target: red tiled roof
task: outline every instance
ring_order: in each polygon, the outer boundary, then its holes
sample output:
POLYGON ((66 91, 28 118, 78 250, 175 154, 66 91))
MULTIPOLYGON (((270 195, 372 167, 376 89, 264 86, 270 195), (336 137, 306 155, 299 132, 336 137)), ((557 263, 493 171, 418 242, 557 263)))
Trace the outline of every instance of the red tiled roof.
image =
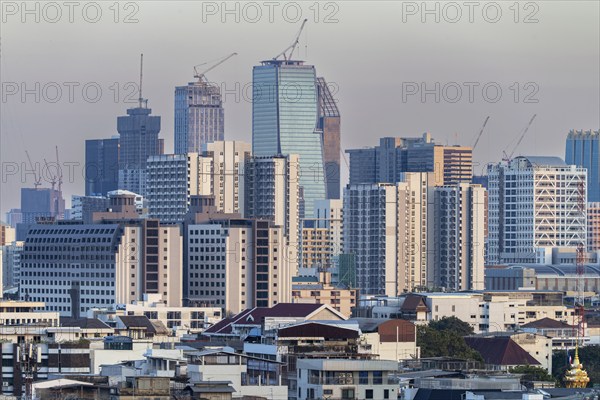
POLYGON ((299 318, 308 316, 323 306, 322 304, 306 303, 280 303, 272 307, 257 307, 246 310, 230 318, 223 319, 205 331, 203 333, 212 334, 228 334, 232 332, 232 325, 261 325, 263 320, 268 317, 272 318, 285 317, 299 318))
POLYGON ((534 321, 527 324, 522 325, 522 327, 527 328, 537 328, 542 329, 546 328, 559 329, 569 329, 574 327, 564 322, 545 317, 539 320, 534 321))
POLYGON ((354 339, 360 337, 357 330, 340 327, 324 323, 308 322, 310 323, 301 324, 279 329, 278 336, 282 338, 289 337, 322 337, 326 339, 354 339))
POLYGON ((466 337, 465 340, 468 345, 481 354, 486 364, 506 366, 517 365, 539 365, 541 364, 526 351, 509 337, 466 337))
POLYGON ((424 300, 423 296, 411 294, 406 296, 406 297, 401 307, 401 311, 408 312, 416 312, 420 309, 427 310, 427 306, 424 300))

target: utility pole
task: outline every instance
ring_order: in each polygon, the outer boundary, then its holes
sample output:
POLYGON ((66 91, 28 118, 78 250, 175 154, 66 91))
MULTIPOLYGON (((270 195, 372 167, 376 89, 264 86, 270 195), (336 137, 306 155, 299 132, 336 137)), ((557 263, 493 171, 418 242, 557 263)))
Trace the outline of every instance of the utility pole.
POLYGON ((17 357, 18 363, 17 367, 21 372, 21 374, 25 383, 25 394, 22 398, 25 400, 33 400, 32 386, 34 378, 41 364, 42 352, 41 353, 42 348, 31 341, 27 342, 24 342, 18 345, 17 350, 17 357))

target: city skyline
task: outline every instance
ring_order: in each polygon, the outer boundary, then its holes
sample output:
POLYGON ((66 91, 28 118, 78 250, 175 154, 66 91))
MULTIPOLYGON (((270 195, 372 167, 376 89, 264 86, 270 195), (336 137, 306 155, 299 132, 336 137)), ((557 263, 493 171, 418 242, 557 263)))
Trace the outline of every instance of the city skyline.
MULTIPOLYGON (((537 24, 513 23, 511 11, 504 8, 504 18, 496 25, 478 18, 474 23, 421 22, 418 14, 402 22, 402 7, 384 3, 381 11, 364 4, 341 4, 336 15, 337 23, 323 23, 323 9, 318 23, 311 17, 300 40, 299 58, 318 67, 318 71, 336 89, 334 95, 343 116, 342 149, 376 145, 375 137, 393 136, 416 137, 427 131, 441 143, 471 145, 485 117, 491 115, 490 122, 474 155, 475 173, 481 173, 485 163, 500 161, 501 150, 512 145, 532 114, 537 113, 538 118, 516 153, 564 156, 564 137, 571 129, 598 130, 598 25, 593 23, 599 6, 592 2, 580 2, 581 7, 569 7, 564 1, 540 5, 537 24), (497 82, 503 90, 503 98, 495 103, 485 101, 479 95, 472 104, 466 98, 452 104, 446 95, 436 104, 431 94, 423 104, 416 95, 403 96, 414 82, 428 85, 471 82, 497 82), (395 40, 405 58, 400 64, 383 46, 368 46, 392 38, 419 37, 415 40, 395 40), (378 24, 379 29, 357 35, 350 29, 360 20, 378 24), (494 44, 492 53, 483 47, 487 40, 472 38, 474 32, 482 32, 494 44), (339 41, 342 51, 331 52, 324 38, 339 41), (554 54, 560 53, 562 59, 579 61, 553 66, 554 54), (520 87, 518 103, 512 97, 517 93, 509 88, 515 81, 520 87), (536 103, 526 103, 523 98, 537 90, 536 103), (444 33, 448 46, 436 47, 440 33, 444 33), (562 20, 567 31, 555 31, 555 22, 562 20), (370 71, 368 64, 378 69, 372 78, 360 71, 370 71), (374 118, 362 118, 363 112, 368 112, 374 118), (448 67, 442 71, 436 67, 441 63, 448 67), (437 48, 441 51, 422 53, 437 48), (524 88, 529 81, 534 87, 524 88)), ((231 19, 222 23, 220 16, 203 16, 199 4, 186 15, 181 7, 165 8, 159 5, 139 6, 138 23, 116 25, 108 20, 95 25, 80 21, 72 26, 82 28, 80 37, 71 37, 68 23, 58 24, 51 34, 35 35, 47 28, 48 23, 21 24, 9 19, 3 26, 2 82, 3 86, 1 156, 5 166, 27 166, 24 150, 30 152, 35 163, 43 165, 43 157, 52 158, 47 150, 59 143, 63 163, 71 163, 75 176, 64 180, 64 198, 83 192, 84 139, 110 138, 116 131, 115 117, 136 104, 122 101, 131 89, 123 87, 129 82, 138 82, 138 53, 145 53, 144 93, 150 99, 148 107, 163 118, 160 136, 165 139, 165 154, 173 150, 173 92, 175 87, 189 80, 193 65, 220 56, 228 51, 237 51, 239 56, 208 74, 208 79, 222 84, 231 91, 224 94, 226 140, 251 140, 251 103, 242 94, 242 88, 251 82, 251 66, 280 52, 292 38, 300 23, 282 20, 236 23, 231 19), (61 82, 96 82, 103 90, 103 97, 96 103, 85 101, 78 90, 72 103, 65 98, 54 103, 48 102, 49 92, 36 104, 31 94, 22 103, 20 96, 7 94, 12 82, 27 84, 61 82), (149 33, 152 26, 171 13, 193 32, 212 31, 224 40, 198 47, 197 52, 165 44, 165 38, 149 33), (109 49, 95 52, 78 43, 99 38, 99 34, 109 49), (45 55, 46 68, 40 70, 32 60, 36 52, 45 55), (207 19, 205 24, 185 25, 185 21, 194 16, 207 19), (255 48, 242 45, 240 39, 245 35, 256 40, 255 48), (118 57, 122 62, 105 69, 109 57, 118 57), (115 81, 119 85, 118 102, 114 101, 115 90, 109 88, 115 81), (121 34, 132 35, 126 43, 118 41, 121 34), (155 41, 153 50, 147 41, 149 34, 155 41), (27 118, 32 112, 40 118, 27 118), (40 129, 49 133, 39 136, 40 129), (268 35, 276 29, 279 35, 268 35), (78 116, 65 119, 64 115, 78 116)), ((18 206, 18 188, 34 186, 31 174, 23 183, 19 174, 5 176, 0 204, 3 213, 18 206)), ((342 161, 341 186, 347 182, 348 172, 342 161)), ((174 35, 184 28, 175 27, 174 35)))

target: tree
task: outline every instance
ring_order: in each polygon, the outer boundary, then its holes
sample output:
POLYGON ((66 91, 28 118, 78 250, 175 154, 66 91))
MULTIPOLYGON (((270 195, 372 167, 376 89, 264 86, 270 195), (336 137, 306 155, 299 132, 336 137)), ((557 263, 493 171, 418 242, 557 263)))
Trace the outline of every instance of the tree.
POLYGON ((483 361, 480 353, 468 346, 465 341, 463 336, 452 330, 442 329, 437 329, 430 324, 429 326, 419 326, 417 330, 417 344, 421 349, 421 357, 452 357, 461 359, 483 361))
POLYGON ((474 331, 472 327, 467 323, 454 316, 444 317, 436 321, 431 321, 429 324, 430 327, 438 331, 449 331, 454 332, 461 336, 467 336, 473 334, 474 331))
POLYGON ((510 368, 509 372, 516 374, 522 374, 521 382, 530 381, 543 381, 554 382, 555 380, 553 376, 549 374, 547 370, 542 367, 527 365, 523 365, 510 368))

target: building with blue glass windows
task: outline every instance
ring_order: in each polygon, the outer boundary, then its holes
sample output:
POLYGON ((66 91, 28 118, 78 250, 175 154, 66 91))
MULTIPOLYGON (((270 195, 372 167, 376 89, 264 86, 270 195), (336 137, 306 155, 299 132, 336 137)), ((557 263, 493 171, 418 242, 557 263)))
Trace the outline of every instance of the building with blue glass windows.
POLYGON ((576 165, 587 169, 588 189, 588 202, 600 202, 600 131, 581 131, 570 130, 566 140, 566 151, 565 160, 568 165, 576 165))
POLYGON ((302 216, 313 216, 314 201, 327 198, 324 168, 323 134, 318 126, 319 114, 318 84, 315 67, 311 65, 305 65, 302 61, 286 60, 268 60, 253 68, 253 131, 252 148, 254 156, 268 156, 296 154, 299 156, 299 165, 300 173, 299 182, 303 196, 302 216))

